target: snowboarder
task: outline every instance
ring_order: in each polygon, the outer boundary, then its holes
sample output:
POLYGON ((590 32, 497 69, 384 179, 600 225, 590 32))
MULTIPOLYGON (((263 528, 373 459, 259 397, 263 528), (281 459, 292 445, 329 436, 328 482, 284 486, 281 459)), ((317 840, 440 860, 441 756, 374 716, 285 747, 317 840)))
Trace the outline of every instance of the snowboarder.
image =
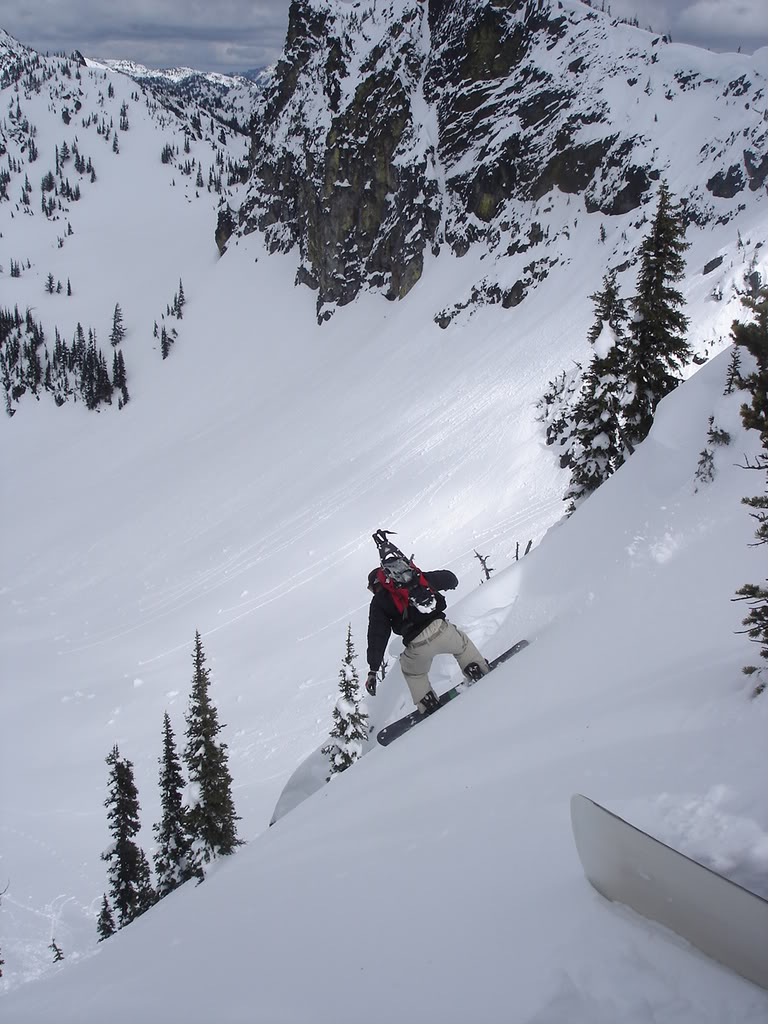
POLYGON ((446 600, 441 592, 457 588, 458 580, 452 571, 442 570, 424 573, 424 578, 435 593, 434 610, 423 612, 409 603, 396 602, 396 595, 387 586, 381 568, 376 568, 368 575, 368 588, 373 594, 369 611, 367 660, 370 667, 365 688, 372 697, 376 695, 377 675, 392 631, 402 637, 405 648, 400 657, 400 665, 417 709, 423 714, 430 714, 440 708, 439 700, 431 686, 428 674, 434 657, 440 654, 450 654, 454 656, 462 670, 471 677, 478 678, 489 671, 488 663, 465 633, 445 619, 446 600))

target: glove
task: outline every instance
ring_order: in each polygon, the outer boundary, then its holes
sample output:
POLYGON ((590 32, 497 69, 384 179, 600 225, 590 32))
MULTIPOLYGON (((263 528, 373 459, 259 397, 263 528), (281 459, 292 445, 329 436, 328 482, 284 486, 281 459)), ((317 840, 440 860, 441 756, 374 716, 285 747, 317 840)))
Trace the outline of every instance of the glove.
POLYGON ((377 684, 377 673, 371 670, 368 674, 365 685, 367 692, 372 696, 376 696, 377 684))

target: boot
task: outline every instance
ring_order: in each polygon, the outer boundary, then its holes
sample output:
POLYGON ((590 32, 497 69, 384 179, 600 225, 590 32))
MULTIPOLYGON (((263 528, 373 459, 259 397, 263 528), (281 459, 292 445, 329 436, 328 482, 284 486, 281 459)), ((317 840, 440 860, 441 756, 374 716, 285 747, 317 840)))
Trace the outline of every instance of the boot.
POLYGON ((438 696, 431 689, 422 699, 419 703, 418 707, 422 715, 426 716, 432 714, 440 708, 440 704, 438 696))
POLYGON ((464 673, 470 685, 480 680, 484 674, 481 668, 476 662, 472 662, 464 668, 464 673))

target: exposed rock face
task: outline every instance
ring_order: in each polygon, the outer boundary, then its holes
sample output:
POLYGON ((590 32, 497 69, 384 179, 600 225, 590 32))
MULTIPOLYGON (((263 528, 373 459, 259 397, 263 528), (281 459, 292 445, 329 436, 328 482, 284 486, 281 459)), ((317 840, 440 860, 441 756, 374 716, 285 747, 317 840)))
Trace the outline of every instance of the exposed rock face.
POLYGON ((720 81, 682 63, 685 53, 652 34, 612 23, 607 16, 571 0, 373 0, 352 5, 335 0, 293 0, 284 54, 253 131, 248 197, 233 222, 220 222, 217 238, 226 243, 227 231, 263 232, 269 249, 298 252, 297 282, 317 290, 320 320, 367 288, 394 300, 404 297, 422 275, 425 255, 448 247, 460 257, 479 242, 500 261, 521 258, 516 274, 487 274, 454 308, 437 315, 440 323, 450 322, 457 310, 478 303, 518 304, 558 260, 542 250, 534 260, 521 254, 553 243, 570 229, 566 216, 533 232, 543 203, 552 213, 554 196, 576 197, 583 214, 623 218, 651 200, 654 183, 684 161, 668 129, 663 142, 654 139, 672 103, 682 118, 702 109, 701 94, 738 112, 745 126, 726 139, 716 119, 703 125, 685 166, 698 162, 707 167, 682 192, 690 219, 698 224, 735 216, 733 199, 746 188, 761 192, 768 177, 768 129, 749 102, 767 84, 742 77, 720 81))
POLYGON ((745 183, 744 175, 740 166, 735 163, 728 168, 727 172, 721 171, 708 180, 707 185, 708 190, 715 196, 721 198, 732 198, 744 189, 745 183))
POLYGON ((362 54, 354 48, 349 28, 357 26, 356 14, 350 19, 299 0, 292 5, 284 60, 278 65, 275 89, 253 138, 251 195, 239 215, 245 231, 262 229, 272 250, 300 249, 299 281, 319 290, 318 311, 322 317, 326 303, 349 303, 364 285, 381 290, 389 298, 402 298, 421 276, 425 249, 434 243, 440 221, 440 198, 431 146, 425 143, 422 124, 414 120, 413 106, 424 64, 421 11, 417 3, 387 23, 376 20, 377 42, 362 54))
POLYGON ((750 182, 749 186, 752 191, 756 191, 764 186, 768 177, 768 153, 765 146, 761 157, 747 150, 744 151, 744 163, 750 182))

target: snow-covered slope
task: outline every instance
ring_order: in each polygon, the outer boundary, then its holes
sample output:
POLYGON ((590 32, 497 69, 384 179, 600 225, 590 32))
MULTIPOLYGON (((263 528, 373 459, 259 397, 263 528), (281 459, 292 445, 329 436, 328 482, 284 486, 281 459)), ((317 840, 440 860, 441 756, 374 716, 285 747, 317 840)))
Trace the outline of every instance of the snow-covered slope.
MULTIPOLYGON (((371 1019, 457 1019, 543 1021, 756 1021, 766 1014, 765 996, 647 926, 603 906, 582 881, 568 836, 567 795, 580 787, 684 849, 756 886, 765 867, 764 701, 751 702, 739 667, 753 654, 737 630, 744 607, 730 602, 737 585, 762 576, 742 495, 755 491, 753 476, 735 467, 754 444, 738 427, 738 396, 722 403, 723 358, 706 366, 662 406, 656 430, 628 465, 567 523, 556 528, 565 481, 537 423, 535 403, 554 374, 588 353, 589 302, 633 215, 608 220, 605 247, 581 199, 548 192, 541 212, 569 225, 566 260, 515 309, 482 304, 441 331, 433 316, 468 293, 488 266, 487 248, 426 254, 422 276, 401 303, 362 293, 319 328, 313 292, 294 287, 296 256, 270 253, 260 232, 232 237, 221 260, 213 240, 220 195, 183 174, 185 133, 206 178, 219 146, 238 163, 244 141, 207 117, 171 113, 125 75, 39 58, 40 89, 3 88, 2 142, 16 166, 0 209, 0 306, 31 308, 50 338, 90 325, 106 348, 115 302, 123 308, 130 403, 94 411, 25 393, 0 427, 4 509, 0 642, 3 683, 0 848, 0 935, 8 1020, 95 1020, 157 1006, 167 1020, 350 1019, 363 1007, 371 1019), (427 568, 448 565, 462 578, 451 613, 491 655, 526 633, 532 648, 395 747, 371 755, 267 831, 270 814, 289 774, 327 735, 348 622, 363 653, 373 529, 390 527, 427 568), (198 887, 177 893, 91 955, 104 878, 106 755, 115 742, 136 767, 146 850, 151 851, 163 711, 183 731, 195 629, 203 634, 229 750, 245 848, 198 887), (75 136, 97 173, 54 219, 41 214, 40 180, 75 136), (735 442, 717 455, 719 476, 693 495, 694 472, 712 414, 735 442), (171 355, 163 362, 152 325, 161 322, 182 278, 187 301, 171 355), (499 575, 481 588, 475 549, 489 556, 499 575), (48 944, 54 936, 68 959, 52 980, 48 944), (47 274, 72 286, 73 295, 45 293, 47 274), (33 184, 33 213, 24 212, 21 191, 27 174, 33 184), (515 546, 531 539, 534 552, 514 565, 515 546), (179 148, 170 164, 160 162, 165 143, 179 148), (355 952, 339 973, 339 949, 355 952), (38 158, 29 163, 30 125, 38 158), (131 127, 118 130, 123 103, 131 127)), ((691 227, 686 295, 696 351, 721 352, 751 274, 768 277, 766 197, 757 190, 738 220, 691 227)), ((395 715, 406 699, 395 668, 370 707, 376 726, 395 715)), ((226 200, 238 207, 240 181, 226 200)))
MULTIPOLYGON (((747 653, 732 592, 756 570, 749 518, 738 501, 750 477, 734 463, 756 449, 739 427, 738 395, 722 398, 726 361, 722 355, 662 404, 653 432, 634 458, 566 524, 552 531, 532 554, 466 597, 452 611, 490 654, 524 634, 534 639, 528 650, 389 749, 380 748, 216 870, 201 887, 186 887, 99 948, 96 955, 8 995, 3 1009, 13 1021, 134 1021, 137 1015, 190 1022, 263 1020, 404 1020, 549 1022, 759 1022, 768 1012, 768 996, 650 923, 600 899, 583 879, 569 834, 568 797, 583 789, 670 842, 766 893, 768 822, 764 799, 766 701, 749 701, 749 686, 739 671, 747 653), (696 486, 694 472, 710 414, 734 443, 717 454, 715 481, 696 486)), ((126 700, 120 733, 135 733, 133 703, 147 711, 157 681, 150 672, 137 700, 126 700)), ((219 677, 231 678, 231 629, 211 636, 219 677)), ((384 709, 404 698, 403 679, 393 670, 383 690, 384 709)), ((97 693, 63 715, 96 719, 103 697, 97 693)), ((435 672, 439 687, 456 673, 445 663, 435 672)), ((324 579, 347 575, 340 560, 324 579)), ((52 735, 44 713, 37 722, 46 736, 52 735)), ((323 586, 325 603, 341 587, 323 586)), ((315 628, 329 625, 327 605, 315 628)))

